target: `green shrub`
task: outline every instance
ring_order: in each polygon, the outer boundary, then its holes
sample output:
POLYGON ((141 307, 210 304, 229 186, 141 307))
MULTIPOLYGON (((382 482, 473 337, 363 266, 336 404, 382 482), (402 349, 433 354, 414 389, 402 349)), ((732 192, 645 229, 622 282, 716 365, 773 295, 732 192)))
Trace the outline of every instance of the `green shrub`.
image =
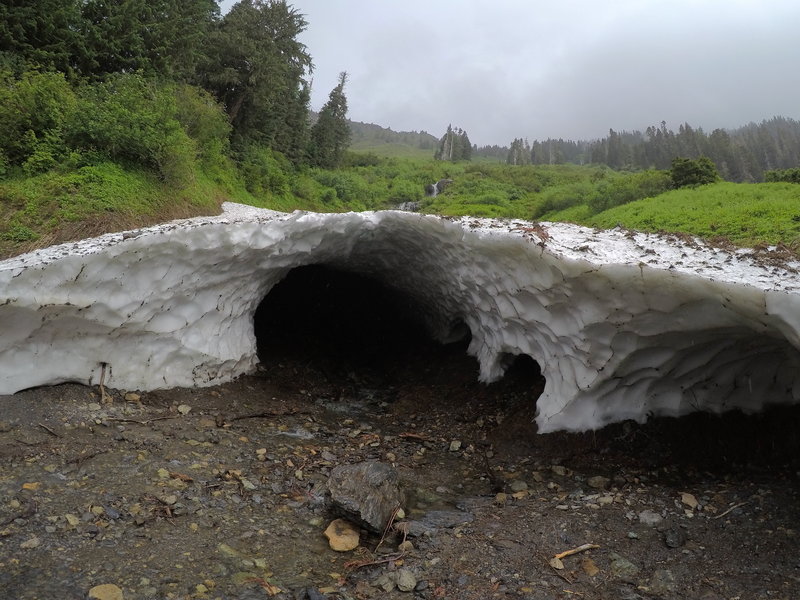
POLYGON ((17 80, 8 72, 0 73, 0 149, 9 165, 16 166, 26 165, 26 172, 33 173, 49 168, 65 153, 64 134, 65 124, 75 112, 77 104, 75 94, 61 73, 26 71, 17 80))
POLYGON ((765 182, 785 182, 789 183, 800 184, 800 168, 789 168, 791 169, 775 170, 770 170, 765 173, 765 182))
POLYGON ((477 203, 482 205, 505 206, 507 203, 507 198, 501 194, 496 192, 484 194, 477 199, 477 203))
POLYGON ((208 92, 194 86, 186 85, 178 85, 175 89, 176 111, 176 118, 186 133, 196 144, 199 157, 205 167, 219 167, 226 164, 229 150, 229 138, 231 130, 231 126, 225 111, 208 92))
POLYGON ((613 207, 618 206, 644 198, 656 196, 667 191, 672 188, 672 180, 669 172, 657 170, 648 170, 629 174, 609 180, 600 181, 597 186, 597 194, 587 202, 594 213, 598 213, 613 207))
POLYGON ((384 159, 383 159, 372 152, 365 153, 348 151, 343 154, 342 167, 371 167, 380 165, 384 159))
POLYGON ((696 159, 677 157, 672 160, 670 175, 675 188, 697 186, 717 182, 720 178, 715 165, 709 158, 703 156, 696 159))
POLYGON ((533 219, 536 219, 547 213, 555 211, 560 211, 573 206, 584 204, 591 204, 594 200, 598 193, 597 186, 587 181, 573 183, 547 189, 540 194, 540 202, 533 215, 533 219))
POLYGON ((257 196, 266 196, 270 195, 281 196, 289 193, 290 185, 290 175, 292 168, 290 162, 281 153, 274 151, 267 147, 254 144, 250 144, 239 154, 238 161, 239 170, 244 180, 246 189, 251 193, 257 196))
POLYGON ((406 180, 395 180, 390 183, 388 193, 388 200, 392 203, 413 202, 418 201, 422 198, 424 189, 422 185, 406 180))
POLYGON ((113 75, 105 82, 84 86, 80 91, 79 109, 70 125, 69 142, 73 148, 99 152, 109 158, 154 169, 166 183, 177 186, 187 184, 192 178, 196 152, 195 145, 177 118, 178 110, 174 87, 147 79, 138 73, 113 75))
POLYGON ((333 204, 337 202, 338 198, 336 190, 331 188, 327 188, 322 192, 321 200, 326 204, 333 204))
POLYGON ((313 169, 311 172, 315 180, 324 186, 334 190, 338 199, 347 203, 361 203, 369 205, 371 197, 370 190, 363 178, 354 173, 349 171, 313 169))
POLYGON ((21 225, 14 224, 9 227, 7 231, 0 233, 0 239, 17 243, 35 240, 39 237, 35 232, 28 227, 21 225))

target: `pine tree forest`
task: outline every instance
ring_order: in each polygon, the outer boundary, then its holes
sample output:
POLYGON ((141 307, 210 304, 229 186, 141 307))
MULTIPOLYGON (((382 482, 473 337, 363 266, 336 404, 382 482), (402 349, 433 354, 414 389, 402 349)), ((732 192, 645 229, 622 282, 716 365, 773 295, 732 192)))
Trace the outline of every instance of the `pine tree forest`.
POLYGON ((560 139, 537 140, 531 143, 521 138, 514 139, 509 147, 488 146, 478 148, 475 155, 498 159, 512 165, 539 164, 602 164, 617 170, 670 169, 673 159, 680 157, 691 158, 708 157, 714 163, 723 179, 734 182, 759 182, 765 180, 767 172, 798 167, 800 163, 800 122, 789 118, 775 117, 757 124, 752 123, 733 130, 715 129, 709 134, 701 128, 694 128, 687 123, 680 125, 677 132, 667 128, 667 124, 663 121, 657 126, 648 127, 645 131, 620 132, 610 129, 607 137, 590 141, 576 141, 560 139))

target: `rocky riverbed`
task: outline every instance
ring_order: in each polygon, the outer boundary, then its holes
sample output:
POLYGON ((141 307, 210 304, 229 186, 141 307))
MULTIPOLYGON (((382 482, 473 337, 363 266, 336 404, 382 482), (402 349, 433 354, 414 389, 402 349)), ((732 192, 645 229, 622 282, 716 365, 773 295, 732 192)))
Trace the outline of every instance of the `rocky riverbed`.
POLYGON ((655 420, 644 426, 628 422, 592 433, 536 435, 532 419, 536 397, 542 385, 535 363, 519 362, 503 382, 487 386, 475 382, 476 365, 461 346, 424 343, 401 348, 386 362, 380 353, 357 365, 333 354, 320 359, 301 354, 272 356, 258 374, 218 387, 140 393, 71 384, 33 389, 0 399, 0 597, 20 599, 189 599, 324 598, 527 599, 606 598, 791 599, 800 597, 797 411, 784 409, 755 417, 737 415, 655 420), (333 468, 366 462, 387 464, 398 474, 406 503, 380 534, 355 526, 359 546, 349 551, 333 551, 323 532, 340 514, 330 502, 326 486, 333 468))

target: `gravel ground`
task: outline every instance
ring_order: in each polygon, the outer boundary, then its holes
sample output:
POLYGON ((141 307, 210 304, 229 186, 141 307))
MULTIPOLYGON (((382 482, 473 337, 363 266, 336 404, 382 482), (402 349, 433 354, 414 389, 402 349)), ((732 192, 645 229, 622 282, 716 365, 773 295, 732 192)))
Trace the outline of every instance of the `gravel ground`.
POLYGON ((214 388, 137 393, 96 389, 70 384, 0 397, 0 586, 3 598, 82 599, 97 585, 114 584, 127 599, 196 598, 683 598, 800 598, 798 535, 797 411, 717 418, 700 416, 641 425, 626 423, 593 433, 536 435, 531 419, 538 386, 534 365, 524 363, 503 382, 487 387, 474 382, 475 365, 461 347, 427 346, 404 358, 402 370, 335 372, 342 365, 285 358, 258 375, 214 388), (333 466, 368 460, 394 464, 409 494, 404 516, 384 538, 362 531, 359 549, 334 553, 321 533, 334 516, 325 498, 325 482, 333 466), (403 547, 403 520, 423 524, 403 547), (555 561, 555 555, 588 544, 595 546, 555 561), (396 585, 412 581, 412 591, 402 592, 396 585))
POLYGON ((327 287, 323 307, 299 303, 291 294, 266 304, 255 319, 263 367, 260 373, 217 387, 149 392, 91 388, 75 384, 33 389, 0 398, 0 598, 17 599, 370 599, 617 599, 792 600, 800 597, 798 435, 800 410, 776 409, 753 417, 695 415, 679 419, 656 419, 644 425, 628 422, 582 434, 537 434, 532 419, 543 383, 533 360, 520 358, 502 382, 486 386, 476 382, 477 365, 462 343, 442 347, 425 340, 392 308, 371 320, 368 309, 385 301, 368 289, 357 303, 350 283, 345 303, 331 303, 332 289, 327 287), (322 532, 337 516, 325 493, 329 474, 336 466, 377 460, 395 467, 408 497, 402 512, 383 535, 361 531, 356 550, 334 552, 322 532))

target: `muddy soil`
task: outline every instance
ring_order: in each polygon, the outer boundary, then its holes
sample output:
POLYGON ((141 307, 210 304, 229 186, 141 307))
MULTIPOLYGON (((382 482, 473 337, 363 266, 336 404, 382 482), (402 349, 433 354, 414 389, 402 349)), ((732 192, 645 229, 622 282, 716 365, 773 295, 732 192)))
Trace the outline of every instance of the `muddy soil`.
MULTIPOLYGON (((416 335, 413 323, 392 327, 397 306, 377 320, 363 321, 366 305, 358 305, 359 331, 330 328, 327 314, 298 328, 282 329, 298 299, 276 297, 260 314, 262 367, 257 374, 217 387, 139 393, 66 384, 0 397, 0 599, 84 599, 94 586, 113 583, 127 599, 386 598, 463 599, 793 599, 800 598, 799 411, 774 409, 756 417, 697 415, 681 419, 655 419, 645 425, 623 423, 590 433, 538 435, 532 420, 542 383, 536 363, 521 356, 503 381, 488 386, 476 383, 477 363, 466 355, 465 341, 443 347, 416 335), (326 500, 325 483, 333 466, 361 461, 383 461, 397 468, 409 496, 405 512, 383 536, 362 531, 359 549, 334 553, 321 533, 335 516, 326 500), (341 336, 349 330, 356 343, 343 347, 341 336), (557 561, 555 555, 584 548, 557 561)), ((313 298, 298 310, 324 313, 313 298)))

